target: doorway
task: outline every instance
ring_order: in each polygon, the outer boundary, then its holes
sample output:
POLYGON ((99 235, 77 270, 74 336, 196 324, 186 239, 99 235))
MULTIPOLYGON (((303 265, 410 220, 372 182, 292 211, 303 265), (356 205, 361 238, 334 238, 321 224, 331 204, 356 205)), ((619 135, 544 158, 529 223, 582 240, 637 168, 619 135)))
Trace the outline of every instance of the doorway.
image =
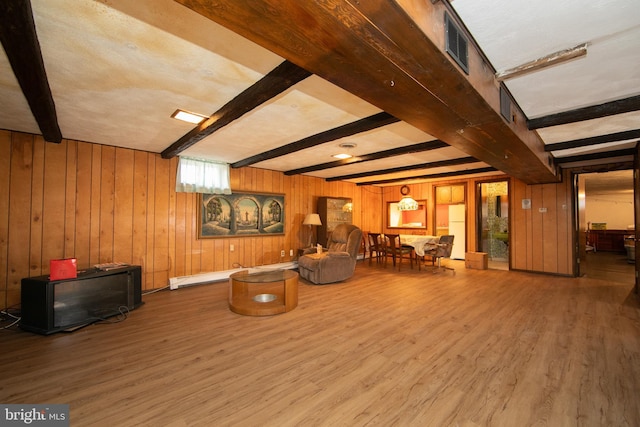
POLYGON ((477 246, 480 251, 488 254, 488 266, 492 269, 498 269, 509 270, 509 245, 510 241, 509 234, 509 181, 502 181, 482 182, 477 184, 477 199, 481 202, 477 205, 478 227, 478 242, 477 246))
POLYGON ((604 172, 579 173, 574 181, 576 188, 577 224, 577 275, 590 277, 631 284, 635 281, 635 220, 634 179, 632 170, 604 172))

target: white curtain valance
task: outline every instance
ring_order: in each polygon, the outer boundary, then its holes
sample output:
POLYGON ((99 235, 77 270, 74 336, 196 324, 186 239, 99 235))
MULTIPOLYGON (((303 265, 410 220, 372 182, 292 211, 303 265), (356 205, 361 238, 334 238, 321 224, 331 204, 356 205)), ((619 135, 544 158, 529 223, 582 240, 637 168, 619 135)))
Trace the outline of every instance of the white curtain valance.
POLYGON ((225 163, 180 156, 178 162, 176 182, 176 192, 184 192, 214 194, 231 194, 230 181, 229 165, 225 163))

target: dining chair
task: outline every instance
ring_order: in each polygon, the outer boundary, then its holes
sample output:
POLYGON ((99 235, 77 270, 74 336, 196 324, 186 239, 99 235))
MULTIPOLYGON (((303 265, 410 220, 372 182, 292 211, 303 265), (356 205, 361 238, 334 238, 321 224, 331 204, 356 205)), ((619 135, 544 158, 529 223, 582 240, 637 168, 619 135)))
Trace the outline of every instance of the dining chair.
POLYGON ((399 234, 385 234, 386 243, 385 260, 385 267, 388 258, 391 257, 393 261, 393 266, 395 267, 397 262, 398 270, 401 270, 402 260, 404 259, 408 259, 410 263, 410 267, 413 268, 414 248, 407 245, 402 245, 399 234))
POLYGON ((433 271, 437 272, 441 270, 450 270, 455 272, 455 269, 451 267, 442 264, 442 258, 449 258, 451 255, 453 244, 454 239, 455 235, 444 235, 440 237, 438 244, 431 249, 425 251, 425 256, 430 256, 434 261, 434 265, 436 261, 437 263, 433 271))
POLYGON ((377 262, 381 261, 384 254, 383 242, 381 241, 381 237, 380 233, 368 233, 369 251, 370 265, 374 257, 374 251, 375 253, 375 257, 377 262))
POLYGON ((362 252, 363 255, 362 260, 364 261, 366 258, 368 248, 367 244, 368 238, 368 234, 370 234, 366 231, 363 231, 362 234, 361 244, 360 248, 359 253, 362 252))

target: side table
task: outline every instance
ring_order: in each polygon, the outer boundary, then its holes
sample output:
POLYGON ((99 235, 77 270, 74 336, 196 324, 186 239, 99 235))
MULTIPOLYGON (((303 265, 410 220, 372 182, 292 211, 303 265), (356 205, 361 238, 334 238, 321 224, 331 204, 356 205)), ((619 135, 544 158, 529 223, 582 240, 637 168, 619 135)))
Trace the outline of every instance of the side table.
POLYGON ((238 314, 253 316, 264 316, 278 314, 293 310, 298 305, 298 273, 292 270, 284 269, 256 271, 243 270, 230 275, 229 309, 238 314))

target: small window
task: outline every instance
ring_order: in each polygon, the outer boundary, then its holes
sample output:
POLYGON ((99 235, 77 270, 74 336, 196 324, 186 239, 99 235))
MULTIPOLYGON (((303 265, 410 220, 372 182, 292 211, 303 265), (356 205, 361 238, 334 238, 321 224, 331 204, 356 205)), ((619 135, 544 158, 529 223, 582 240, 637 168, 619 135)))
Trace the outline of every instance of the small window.
POLYGON ((229 165, 225 163, 207 160, 190 158, 180 156, 178 162, 176 178, 176 192, 183 192, 213 194, 231 194, 229 165))
POLYGON ((445 30, 446 50, 449 54, 464 71, 469 75, 468 60, 468 42, 465 36, 461 32, 454 22, 446 12, 445 14, 445 30))

